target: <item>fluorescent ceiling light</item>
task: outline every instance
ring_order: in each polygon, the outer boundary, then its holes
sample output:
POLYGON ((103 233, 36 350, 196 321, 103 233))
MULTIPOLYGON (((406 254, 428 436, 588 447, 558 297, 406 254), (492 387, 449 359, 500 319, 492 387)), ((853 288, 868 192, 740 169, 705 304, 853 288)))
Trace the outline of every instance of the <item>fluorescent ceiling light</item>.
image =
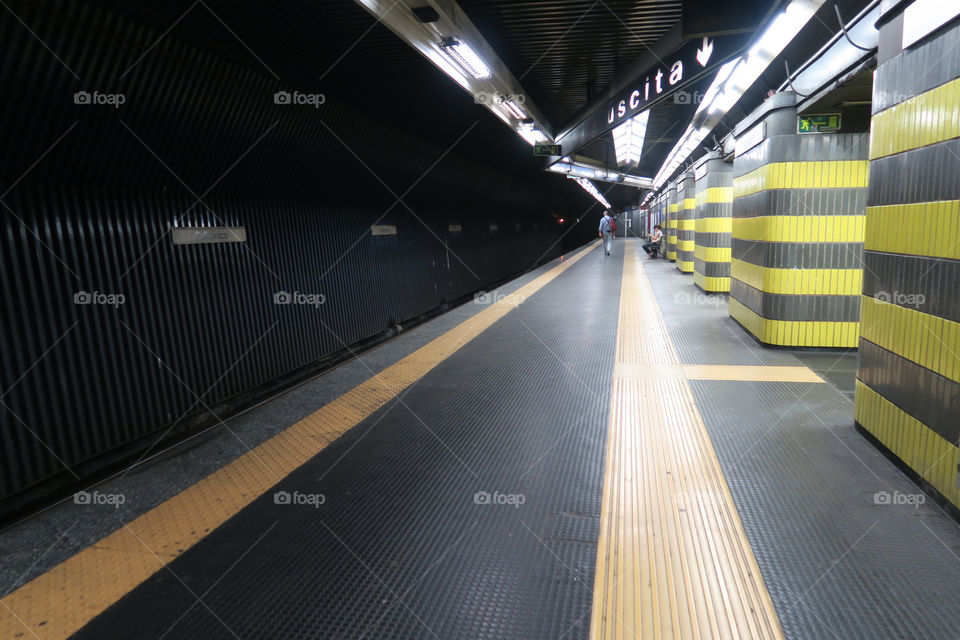
POLYGON ((475 79, 480 79, 489 78, 491 74, 490 70, 477 53, 472 50, 468 45, 451 37, 443 40, 440 46, 445 53, 465 71, 475 79))
POLYGON ((547 141, 547 137, 532 123, 521 123, 517 130, 517 131, 529 144, 533 145, 547 141))
POLYGON ((613 135, 617 162, 621 165, 639 162, 648 121, 650 110, 647 109, 613 129, 613 135))
POLYGON ((690 124, 667 157, 654 179, 654 189, 659 189, 691 155, 727 113, 756 81, 760 75, 794 38, 826 0, 792 0, 785 10, 774 19, 748 53, 723 65, 705 95, 690 124))
POLYGON ((571 176, 576 176, 608 182, 612 182, 640 188, 650 188, 652 184, 652 178, 621 173, 585 164, 568 161, 560 161, 547 168, 551 171, 571 176))
POLYGON ((610 203, 605 198, 597 189, 595 185, 589 180, 585 178, 572 176, 568 176, 568 178, 575 180, 581 187, 589 193, 599 202, 607 208, 612 208, 610 203))
POLYGON ((500 104, 512 115, 519 120, 524 120, 529 116, 520 108, 514 100, 504 97, 500 99, 500 104))

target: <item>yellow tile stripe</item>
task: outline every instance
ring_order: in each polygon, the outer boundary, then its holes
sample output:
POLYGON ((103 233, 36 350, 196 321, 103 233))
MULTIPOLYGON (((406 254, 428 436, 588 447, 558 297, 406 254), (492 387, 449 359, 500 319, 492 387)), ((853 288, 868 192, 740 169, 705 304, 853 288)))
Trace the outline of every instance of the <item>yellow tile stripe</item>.
POLYGON ((960 323, 880 300, 870 296, 861 296, 861 329, 863 337, 879 346, 956 382, 960 382, 960 331, 960 323))
POLYGON ((697 193, 695 199, 698 206, 709 203, 729 203, 733 201, 733 187, 711 187, 697 193))
POLYGON ((705 291, 710 292, 729 292, 730 288, 730 277, 724 277, 706 276, 698 271, 694 271, 693 278, 695 284, 705 291))
POLYGON ((867 207, 866 217, 865 250, 926 256, 953 259, 960 259, 960 204, 960 200, 867 207))
POLYGON ((677 203, 673 203, 668 206, 668 212, 671 213, 677 213, 679 209, 679 204, 677 203))
POLYGON ((784 242, 863 242, 866 215, 806 216, 781 216, 777 215, 733 219, 732 233, 734 238, 759 241, 784 242))
POLYGON ((818 383, 826 382, 806 366, 755 366, 733 365, 683 365, 683 371, 688 380, 696 379, 702 380, 738 381, 818 383))
POLYGON ((696 220, 692 218, 687 219, 683 219, 679 220, 677 226, 678 230, 695 230, 696 224, 696 220))
POLYGON ((659 367, 677 369, 679 362, 633 242, 625 253, 601 518, 590 633, 591 640, 677 638, 747 640, 783 637, 770 599, 686 379, 681 375, 650 376, 643 373, 659 367))
POLYGON ((854 188, 867 186, 868 160, 848 160, 846 161, 815 161, 770 163, 734 179, 733 189, 734 197, 742 197, 770 189, 797 189, 854 188))
POLYGON ((956 79, 898 104, 874 115, 871 120, 870 149, 870 158, 874 159, 960 137, 960 79, 956 79))
POLYGON ((730 233, 732 230, 733 218, 729 217, 712 217, 710 218, 701 218, 697 219, 695 228, 698 233, 730 233))
POLYGON ((694 254, 696 258, 709 262, 731 262, 731 247, 706 247, 697 245, 694 250, 694 254))
POLYGON ((954 505, 960 506, 960 489, 957 485, 958 456, 960 451, 956 445, 950 442, 861 382, 857 379, 855 393, 855 420, 930 484, 954 505))
POLYGON ((761 291, 768 293, 800 295, 861 295, 863 282, 863 269, 807 269, 767 268, 736 259, 731 259, 731 276, 761 291))
POLYGON ((857 347, 858 341, 860 322, 795 321, 773 320, 762 317, 732 297, 729 300, 729 314, 759 340, 763 343, 780 346, 817 347, 857 347))
POLYGON ((685 198, 683 202, 683 206, 684 210, 694 210, 696 205, 696 198, 685 198))
POLYGON ((380 408, 521 303, 597 247, 598 241, 455 327, 242 456, 0 600, 0 638, 14 638, 26 633, 45 640, 67 638, 179 555, 260 496, 348 430, 380 408))

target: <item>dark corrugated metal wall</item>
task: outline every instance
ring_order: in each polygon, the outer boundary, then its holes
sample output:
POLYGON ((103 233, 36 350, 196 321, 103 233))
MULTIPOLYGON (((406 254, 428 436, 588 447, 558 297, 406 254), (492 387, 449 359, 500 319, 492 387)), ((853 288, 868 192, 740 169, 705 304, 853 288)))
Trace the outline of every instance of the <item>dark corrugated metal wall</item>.
POLYGON ((512 187, 508 177, 453 153, 431 170, 446 149, 355 115, 331 96, 322 108, 273 104, 274 91, 293 90, 271 74, 178 42, 88 4, 39 2, 10 6, 67 64, 63 64, 9 12, 0 12, 0 40, 12 54, 0 60, 0 76, 9 96, 0 107, 3 220, 0 241, 0 403, 0 498, 7 509, 40 482, 76 479, 102 467, 112 453, 125 455, 203 422, 264 392, 274 382, 343 349, 533 265, 538 259, 559 252, 559 228, 537 205, 537 194, 512 187), (173 246, 168 226, 246 226, 247 243, 173 246), (74 104, 73 93, 80 90, 124 93, 124 106, 74 104), (274 304, 278 291, 324 294, 322 306, 274 304), (80 291, 124 295, 120 306, 74 304, 80 291), (398 235, 371 236, 372 223, 397 225, 398 235), (404 198, 416 214, 394 200, 416 182, 416 189, 404 198), (149 52, 122 80, 118 79, 145 50, 149 52))

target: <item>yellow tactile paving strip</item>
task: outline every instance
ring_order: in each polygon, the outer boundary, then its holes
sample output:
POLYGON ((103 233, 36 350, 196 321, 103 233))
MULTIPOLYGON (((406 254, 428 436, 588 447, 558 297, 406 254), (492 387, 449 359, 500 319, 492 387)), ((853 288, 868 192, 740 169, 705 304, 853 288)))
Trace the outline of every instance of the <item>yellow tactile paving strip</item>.
POLYGON ((754 366, 732 365, 682 365, 683 371, 686 379, 733 381, 788 382, 811 383, 826 383, 823 379, 806 366, 754 366))
POLYGON ((626 246, 604 487, 591 624, 591 638, 734 640, 783 638, 780 626, 685 376, 681 375, 637 375, 654 368, 674 373, 685 371, 675 352, 634 244, 626 246))
POLYGON ((330 443, 391 400, 595 248, 599 242, 568 259, 493 304, 249 452, 0 600, 0 639, 22 638, 65 639, 159 570, 325 448, 330 443))

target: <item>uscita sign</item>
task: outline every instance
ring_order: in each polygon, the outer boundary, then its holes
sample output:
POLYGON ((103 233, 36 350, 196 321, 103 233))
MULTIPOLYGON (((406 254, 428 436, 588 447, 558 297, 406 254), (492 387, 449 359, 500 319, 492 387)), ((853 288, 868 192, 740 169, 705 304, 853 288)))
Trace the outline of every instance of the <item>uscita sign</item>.
POLYGON ((677 84, 683 80, 683 60, 678 60, 669 68, 669 73, 665 73, 663 67, 658 67, 655 75, 646 77, 641 88, 636 88, 632 90, 627 98, 621 100, 615 105, 609 109, 607 120, 608 124, 612 124, 617 120, 623 118, 628 112, 633 113, 643 104, 651 99, 651 90, 654 98, 662 94, 664 90, 677 84))

